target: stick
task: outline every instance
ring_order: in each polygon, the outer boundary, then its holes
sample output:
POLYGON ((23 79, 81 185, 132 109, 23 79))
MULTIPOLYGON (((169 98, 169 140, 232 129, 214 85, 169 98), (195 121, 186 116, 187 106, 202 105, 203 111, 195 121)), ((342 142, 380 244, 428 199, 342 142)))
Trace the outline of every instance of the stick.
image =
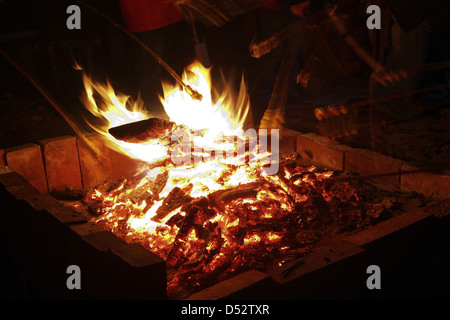
POLYGON ((164 61, 152 50, 143 42, 133 34, 121 25, 117 23, 109 17, 95 8, 91 6, 80 0, 75 0, 92 11, 98 14, 114 25, 116 27, 125 33, 129 36, 145 49, 149 54, 153 56, 162 67, 176 80, 193 99, 201 101, 203 97, 200 93, 188 85, 184 83, 180 76, 164 61))
MULTIPOLYGON (((250 45, 250 52, 253 58, 259 58, 268 53, 277 47, 281 42, 290 38, 298 33, 304 29, 306 25, 317 19, 324 19, 328 16, 326 11, 323 9, 287 27, 265 40, 250 45)), ((355 2, 355 0, 342 0, 336 5, 342 8, 355 2)))
POLYGON ((443 69, 450 68, 450 60, 445 60, 447 61, 436 62, 438 63, 432 63, 426 64, 419 68, 419 72, 426 72, 439 70, 443 69))
POLYGON ((450 88, 450 84, 443 84, 427 88, 424 88, 412 91, 404 92, 387 96, 377 98, 373 99, 369 99, 349 104, 334 105, 330 105, 325 107, 317 108, 314 111, 318 120, 326 119, 328 117, 318 116, 321 115, 326 114, 327 109, 340 110, 342 107, 347 108, 352 108, 354 109, 369 105, 387 101, 404 97, 428 92, 444 88, 450 88))
MULTIPOLYGON (((329 15, 336 27, 338 32, 344 39, 344 40, 351 48, 360 59, 364 61, 372 70, 376 72, 384 69, 384 67, 380 64, 358 44, 354 38, 348 33, 346 28, 339 17, 335 12, 336 10, 336 6, 332 7, 334 8, 328 7, 329 15)), ((426 72, 438 70, 448 68, 450 67, 450 60, 440 62, 427 64, 417 68, 416 72, 426 72)))
POLYGON ((361 60, 362 60, 374 71, 378 71, 383 69, 383 66, 380 64, 362 48, 348 32, 346 28, 339 17, 336 13, 336 6, 332 7, 328 6, 327 9, 329 16, 336 27, 338 32, 344 39, 344 40, 361 60))

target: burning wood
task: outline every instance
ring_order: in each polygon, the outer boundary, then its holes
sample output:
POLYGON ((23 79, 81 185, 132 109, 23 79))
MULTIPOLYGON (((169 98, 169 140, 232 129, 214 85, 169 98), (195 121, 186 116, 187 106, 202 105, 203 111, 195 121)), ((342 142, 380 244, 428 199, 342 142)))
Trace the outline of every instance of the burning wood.
MULTIPOLYGON (((365 197, 350 182, 331 179, 336 173, 311 167, 301 167, 293 157, 281 160, 279 173, 273 177, 256 172, 252 182, 239 184, 235 186, 227 185, 226 179, 219 182, 222 188, 216 191, 207 190, 208 176, 204 176, 203 195, 195 195, 192 180, 187 181, 183 187, 175 186, 177 180, 184 180, 179 176, 174 176, 172 172, 177 168, 170 164, 163 164, 156 169, 163 171, 157 175, 150 169, 140 168, 132 179, 120 181, 88 191, 83 201, 96 216, 95 221, 127 241, 138 243, 165 259, 168 267, 171 271, 168 287, 170 297, 178 297, 183 292, 198 289, 238 272, 251 268, 267 269, 272 266, 303 257, 311 251, 310 247, 330 232, 355 231, 387 215, 378 214, 381 207, 388 213, 395 208, 382 205, 385 199, 372 206, 361 200, 365 197)), ((255 171, 252 167, 244 164, 229 169, 235 173, 240 170, 255 171)), ((215 175, 210 171, 209 176, 215 175)))
POLYGON ((173 127, 174 123, 162 119, 154 118, 149 119, 140 121, 112 128, 109 129, 109 133, 114 137, 119 140, 127 142, 134 143, 144 142, 150 139, 162 139, 170 132, 173 127))
MULTIPOLYGON (((349 181, 332 179, 337 173, 312 167, 300 166, 295 157, 278 159, 278 141, 271 141, 270 152, 266 140, 244 135, 242 127, 248 106, 243 104, 236 108, 225 104, 226 96, 214 103, 211 98, 209 81, 204 82, 201 71, 197 76, 198 90, 204 94, 202 101, 193 100, 183 91, 166 92, 163 104, 171 121, 152 119, 141 119, 132 113, 131 121, 115 121, 115 127, 101 131, 113 146, 120 147, 122 152, 142 160, 131 178, 114 181, 86 191, 83 201, 93 220, 128 242, 138 243, 164 259, 168 268, 168 295, 177 298, 251 267, 264 270, 302 257, 311 251, 311 246, 327 235, 339 232, 358 230, 387 215, 379 214, 379 207, 371 211, 359 189, 349 181), (273 161, 277 162, 276 173, 265 170, 273 161), (181 154, 188 161, 176 161, 181 154), (180 135, 175 132, 182 129, 185 134, 180 135), (270 157, 272 153, 277 155, 275 160, 270 157)), ((91 109, 104 118, 112 119, 113 110, 97 112, 91 93, 88 97, 91 109)), ((112 108, 119 108, 120 113, 127 113, 126 109, 115 104, 112 108)))

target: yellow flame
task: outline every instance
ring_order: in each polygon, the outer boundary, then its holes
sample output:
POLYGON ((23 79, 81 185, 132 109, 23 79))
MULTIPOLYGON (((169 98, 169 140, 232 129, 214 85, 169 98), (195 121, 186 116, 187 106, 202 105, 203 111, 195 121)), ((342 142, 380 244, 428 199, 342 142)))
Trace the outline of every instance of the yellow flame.
POLYGON ((105 133, 105 129, 107 129, 134 122, 149 118, 148 117, 140 101, 134 103, 130 106, 131 110, 127 109, 127 103, 131 97, 123 94, 116 94, 109 81, 107 81, 106 85, 95 82, 84 72, 82 76, 85 89, 85 94, 82 99, 86 108, 97 118, 104 119, 108 122, 103 128, 97 126, 91 126, 97 131, 101 133, 105 133), (94 95, 98 95, 97 99, 94 95))
MULTIPOLYGON (((130 97, 121 93, 116 93, 109 81, 105 84, 100 83, 95 81, 83 71, 82 77, 85 91, 81 99, 85 107, 94 117, 95 121, 85 120, 95 131, 102 135, 107 146, 112 149, 130 156, 150 163, 161 159, 167 156, 167 148, 162 145, 160 141, 154 140, 148 141, 138 144, 131 143, 119 140, 112 136, 108 131, 111 128, 147 119, 151 116, 145 109, 141 100, 139 99, 133 102, 130 97)), ((77 63, 74 67, 78 70, 83 70, 77 63)))
MULTIPOLYGON (((184 90, 173 84, 163 83, 165 98, 161 98, 165 111, 171 121, 179 125, 183 125, 191 129, 200 129, 207 134, 197 137, 192 137, 198 147, 214 146, 219 148, 230 147, 230 145, 224 144, 217 146, 216 140, 223 135, 239 135, 242 131, 243 125, 249 110, 249 102, 243 81, 240 90, 236 98, 229 94, 231 90, 226 88, 220 97, 214 102, 212 97, 210 69, 204 67, 198 61, 187 68, 183 75, 185 83, 189 85, 203 95, 202 101, 194 100, 184 90)), ((151 163, 168 157, 168 147, 158 140, 151 140, 141 143, 130 143, 116 139, 107 131, 111 128, 147 119, 152 116, 144 107, 141 101, 132 102, 129 96, 115 92, 108 80, 106 84, 96 82, 84 72, 82 76, 85 90, 82 100, 86 108, 98 121, 85 120, 92 128, 104 137, 108 147, 137 159, 151 163)), ((74 68, 78 70, 83 70, 77 63, 74 68)))
POLYGON ((213 101, 211 89, 212 88, 210 70, 199 63, 195 62, 188 67, 183 74, 183 81, 204 96, 201 101, 192 99, 188 93, 169 83, 163 83, 164 94, 165 98, 161 100, 165 110, 171 121, 184 125, 190 129, 207 129, 212 140, 220 135, 237 135, 243 127, 243 124, 247 116, 249 109, 249 101, 246 97, 246 90, 242 81, 240 92, 236 98, 236 103, 231 103, 228 94, 231 90, 227 87, 217 101, 213 101))

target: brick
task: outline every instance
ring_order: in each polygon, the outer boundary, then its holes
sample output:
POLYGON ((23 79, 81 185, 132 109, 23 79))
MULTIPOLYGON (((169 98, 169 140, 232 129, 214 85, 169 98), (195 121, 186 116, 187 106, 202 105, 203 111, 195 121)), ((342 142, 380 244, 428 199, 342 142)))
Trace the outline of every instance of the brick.
POLYGON ((365 246, 375 241, 401 230, 409 226, 417 223, 435 214, 435 211, 431 208, 426 207, 424 208, 419 208, 391 218, 385 221, 380 222, 362 231, 344 237, 343 241, 359 246, 365 246))
POLYGON ((72 190, 81 190, 82 186, 81 175, 76 141, 76 137, 66 136, 38 141, 42 147, 42 151, 44 158, 48 188, 50 193, 57 191, 63 191, 67 189, 72 190))
POLYGON ((112 166, 112 179, 127 178, 131 178, 132 174, 136 169, 141 162, 141 161, 130 157, 120 152, 114 151, 115 150, 110 150, 112 166))
POLYGON ((448 175, 432 173, 433 172, 421 172, 407 173, 413 171, 418 171, 419 168, 406 164, 401 167, 401 172, 402 172, 400 180, 401 182, 401 190, 410 192, 413 191, 420 193, 426 196, 441 200, 450 199, 450 176, 448 175))
POLYGON ((164 260, 159 257, 143 247, 137 244, 131 244, 123 243, 120 245, 115 247, 110 250, 124 261, 125 261, 131 266, 135 268, 141 268, 157 264, 165 264, 164 260))
POLYGON ((88 222, 81 224, 71 225, 69 228, 93 247, 100 251, 109 252, 107 251, 113 252, 115 256, 119 257, 129 265, 138 268, 157 263, 163 262, 163 260, 157 256, 141 246, 136 244, 128 244, 124 241, 94 222, 88 222))
POLYGON ((114 248, 119 247, 125 244, 125 242, 110 232, 106 230, 99 225, 93 222, 86 222, 86 223, 70 226, 70 229, 80 236, 82 239, 93 247, 100 251, 106 252, 110 251, 114 248))
POLYGON ((42 211, 61 206, 61 203, 54 198, 54 197, 47 193, 43 194, 41 194, 31 195, 24 198, 30 205, 35 211, 42 211))
POLYGON ((280 142, 279 149, 280 152, 283 153, 291 153, 295 152, 297 147, 296 142, 297 144, 297 139, 298 138, 290 136, 292 137, 283 137, 280 142))
POLYGON ((83 236, 83 239, 92 246, 98 250, 107 252, 111 250, 116 247, 123 245, 125 242, 106 230, 104 230, 100 232, 96 232, 83 236))
POLYGON ((117 283, 120 288, 120 297, 127 299, 166 299, 167 274, 165 261, 141 246, 136 244, 128 244, 124 243, 111 249, 111 253, 114 261, 118 268, 123 265, 123 272, 128 276, 117 279, 117 283))
POLYGON ((20 174, 38 190, 43 193, 48 192, 47 184, 43 161, 41 151, 39 146, 35 144, 26 144, 14 148, 6 149, 5 152, 7 165, 13 170, 20 174))
POLYGON ((72 208, 61 206, 63 207, 56 207, 47 209, 48 212, 60 222, 66 224, 85 223, 87 222, 85 218, 80 214, 71 209, 72 208))
POLYGON ((301 133, 293 130, 287 129, 283 129, 281 132, 280 142, 279 144, 280 152, 285 153, 293 153, 293 152, 297 151, 297 137, 301 135, 301 133))
POLYGON ((80 236, 82 237, 85 236, 95 233, 99 232, 103 232, 106 230, 97 224, 92 222, 86 222, 88 223, 70 226, 70 229, 80 236))
POLYGON ((10 192, 17 200, 21 200, 25 198, 31 198, 36 196, 41 193, 29 183, 25 183, 25 184, 16 185, 8 187, 7 188, 8 192, 10 192))
POLYGON ((74 241, 75 246, 72 251, 72 263, 79 265, 84 275, 85 284, 83 289, 85 294, 93 298, 138 299, 164 299, 166 295, 167 275, 164 261, 149 251, 136 244, 128 244, 92 221, 84 224, 69 226, 78 240, 74 241), (113 280, 114 286, 109 286, 113 280))
POLYGON ((29 184, 29 183, 26 179, 16 172, 12 171, 9 167, 5 166, 1 167, 0 168, 0 182, 3 186, 7 187, 11 187, 16 186, 29 184))
POLYGON ((4 150, 0 150, 0 166, 6 166, 5 154, 4 150))
POLYGON ((365 250, 357 245, 331 238, 319 243, 313 254, 308 255, 300 260, 304 262, 297 265, 295 260, 286 264, 279 268, 275 268, 269 271, 269 273, 274 280, 278 283, 283 284, 287 283, 295 279, 300 278, 308 274, 312 273, 329 265, 359 254, 365 250))
POLYGON ((187 300, 214 300, 226 298, 231 295, 237 292, 246 288, 267 280, 271 277, 267 274, 256 270, 250 270, 234 277, 214 285, 206 289, 194 294, 187 298, 187 300))
POLYGON ((364 149, 354 149, 348 148, 345 154, 345 170, 351 172, 360 174, 380 183, 386 185, 396 188, 400 188, 400 168, 402 164, 402 161, 395 159, 364 149))
POLYGON ((344 150, 342 150, 338 144, 328 139, 309 132, 308 134, 304 134, 297 137, 297 151, 302 158, 311 161, 316 164, 333 170, 342 171, 344 170, 344 150))
POLYGON ((88 145, 84 140, 77 136, 77 145, 80 162, 81 173, 84 188, 93 187, 108 181, 112 180, 113 174, 113 169, 110 154, 110 150, 106 145, 106 139, 101 135, 98 134, 87 137, 88 145), (90 148, 89 145, 95 149, 90 148))

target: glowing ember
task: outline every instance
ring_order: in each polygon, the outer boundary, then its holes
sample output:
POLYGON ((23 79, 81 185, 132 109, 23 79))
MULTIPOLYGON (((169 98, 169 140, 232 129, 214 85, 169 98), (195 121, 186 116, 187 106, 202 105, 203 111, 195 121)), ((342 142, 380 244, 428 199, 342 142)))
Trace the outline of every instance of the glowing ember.
MULTIPOLYGON (((96 130, 104 134, 114 148, 144 161, 136 170, 132 178, 120 180, 89 191, 83 200, 98 223, 127 241, 139 243, 166 260, 168 268, 176 270, 169 278, 169 294, 181 287, 199 287, 245 268, 255 267, 270 260, 274 264, 304 255, 305 236, 298 232, 319 216, 331 219, 322 209, 332 205, 337 197, 331 195, 326 182, 333 173, 329 171, 320 172, 313 167, 299 167, 293 158, 280 161, 271 158, 277 146, 272 139, 272 152, 267 150, 267 141, 261 138, 246 141, 243 126, 249 107, 245 98, 245 87, 235 100, 223 94, 217 101, 212 101, 211 86, 207 70, 197 64, 189 74, 196 76, 192 79, 185 75, 185 81, 203 95, 202 101, 192 100, 189 95, 175 87, 164 85, 165 97, 162 101, 171 123, 160 129, 163 134, 157 138, 150 138, 140 143, 131 143, 115 139, 105 128, 96 130), (276 162, 276 174, 269 174, 263 169, 276 162), (176 130, 182 130, 177 139, 173 139, 176 130)), ((148 118, 148 115, 131 111, 124 107, 126 100, 117 98, 109 86, 102 87, 85 78, 87 102, 92 113, 109 120, 109 127, 148 118), (100 93, 106 104, 101 111, 92 97, 94 89, 100 93)), ((355 192, 351 190, 339 199, 341 204, 351 198, 355 192)))

